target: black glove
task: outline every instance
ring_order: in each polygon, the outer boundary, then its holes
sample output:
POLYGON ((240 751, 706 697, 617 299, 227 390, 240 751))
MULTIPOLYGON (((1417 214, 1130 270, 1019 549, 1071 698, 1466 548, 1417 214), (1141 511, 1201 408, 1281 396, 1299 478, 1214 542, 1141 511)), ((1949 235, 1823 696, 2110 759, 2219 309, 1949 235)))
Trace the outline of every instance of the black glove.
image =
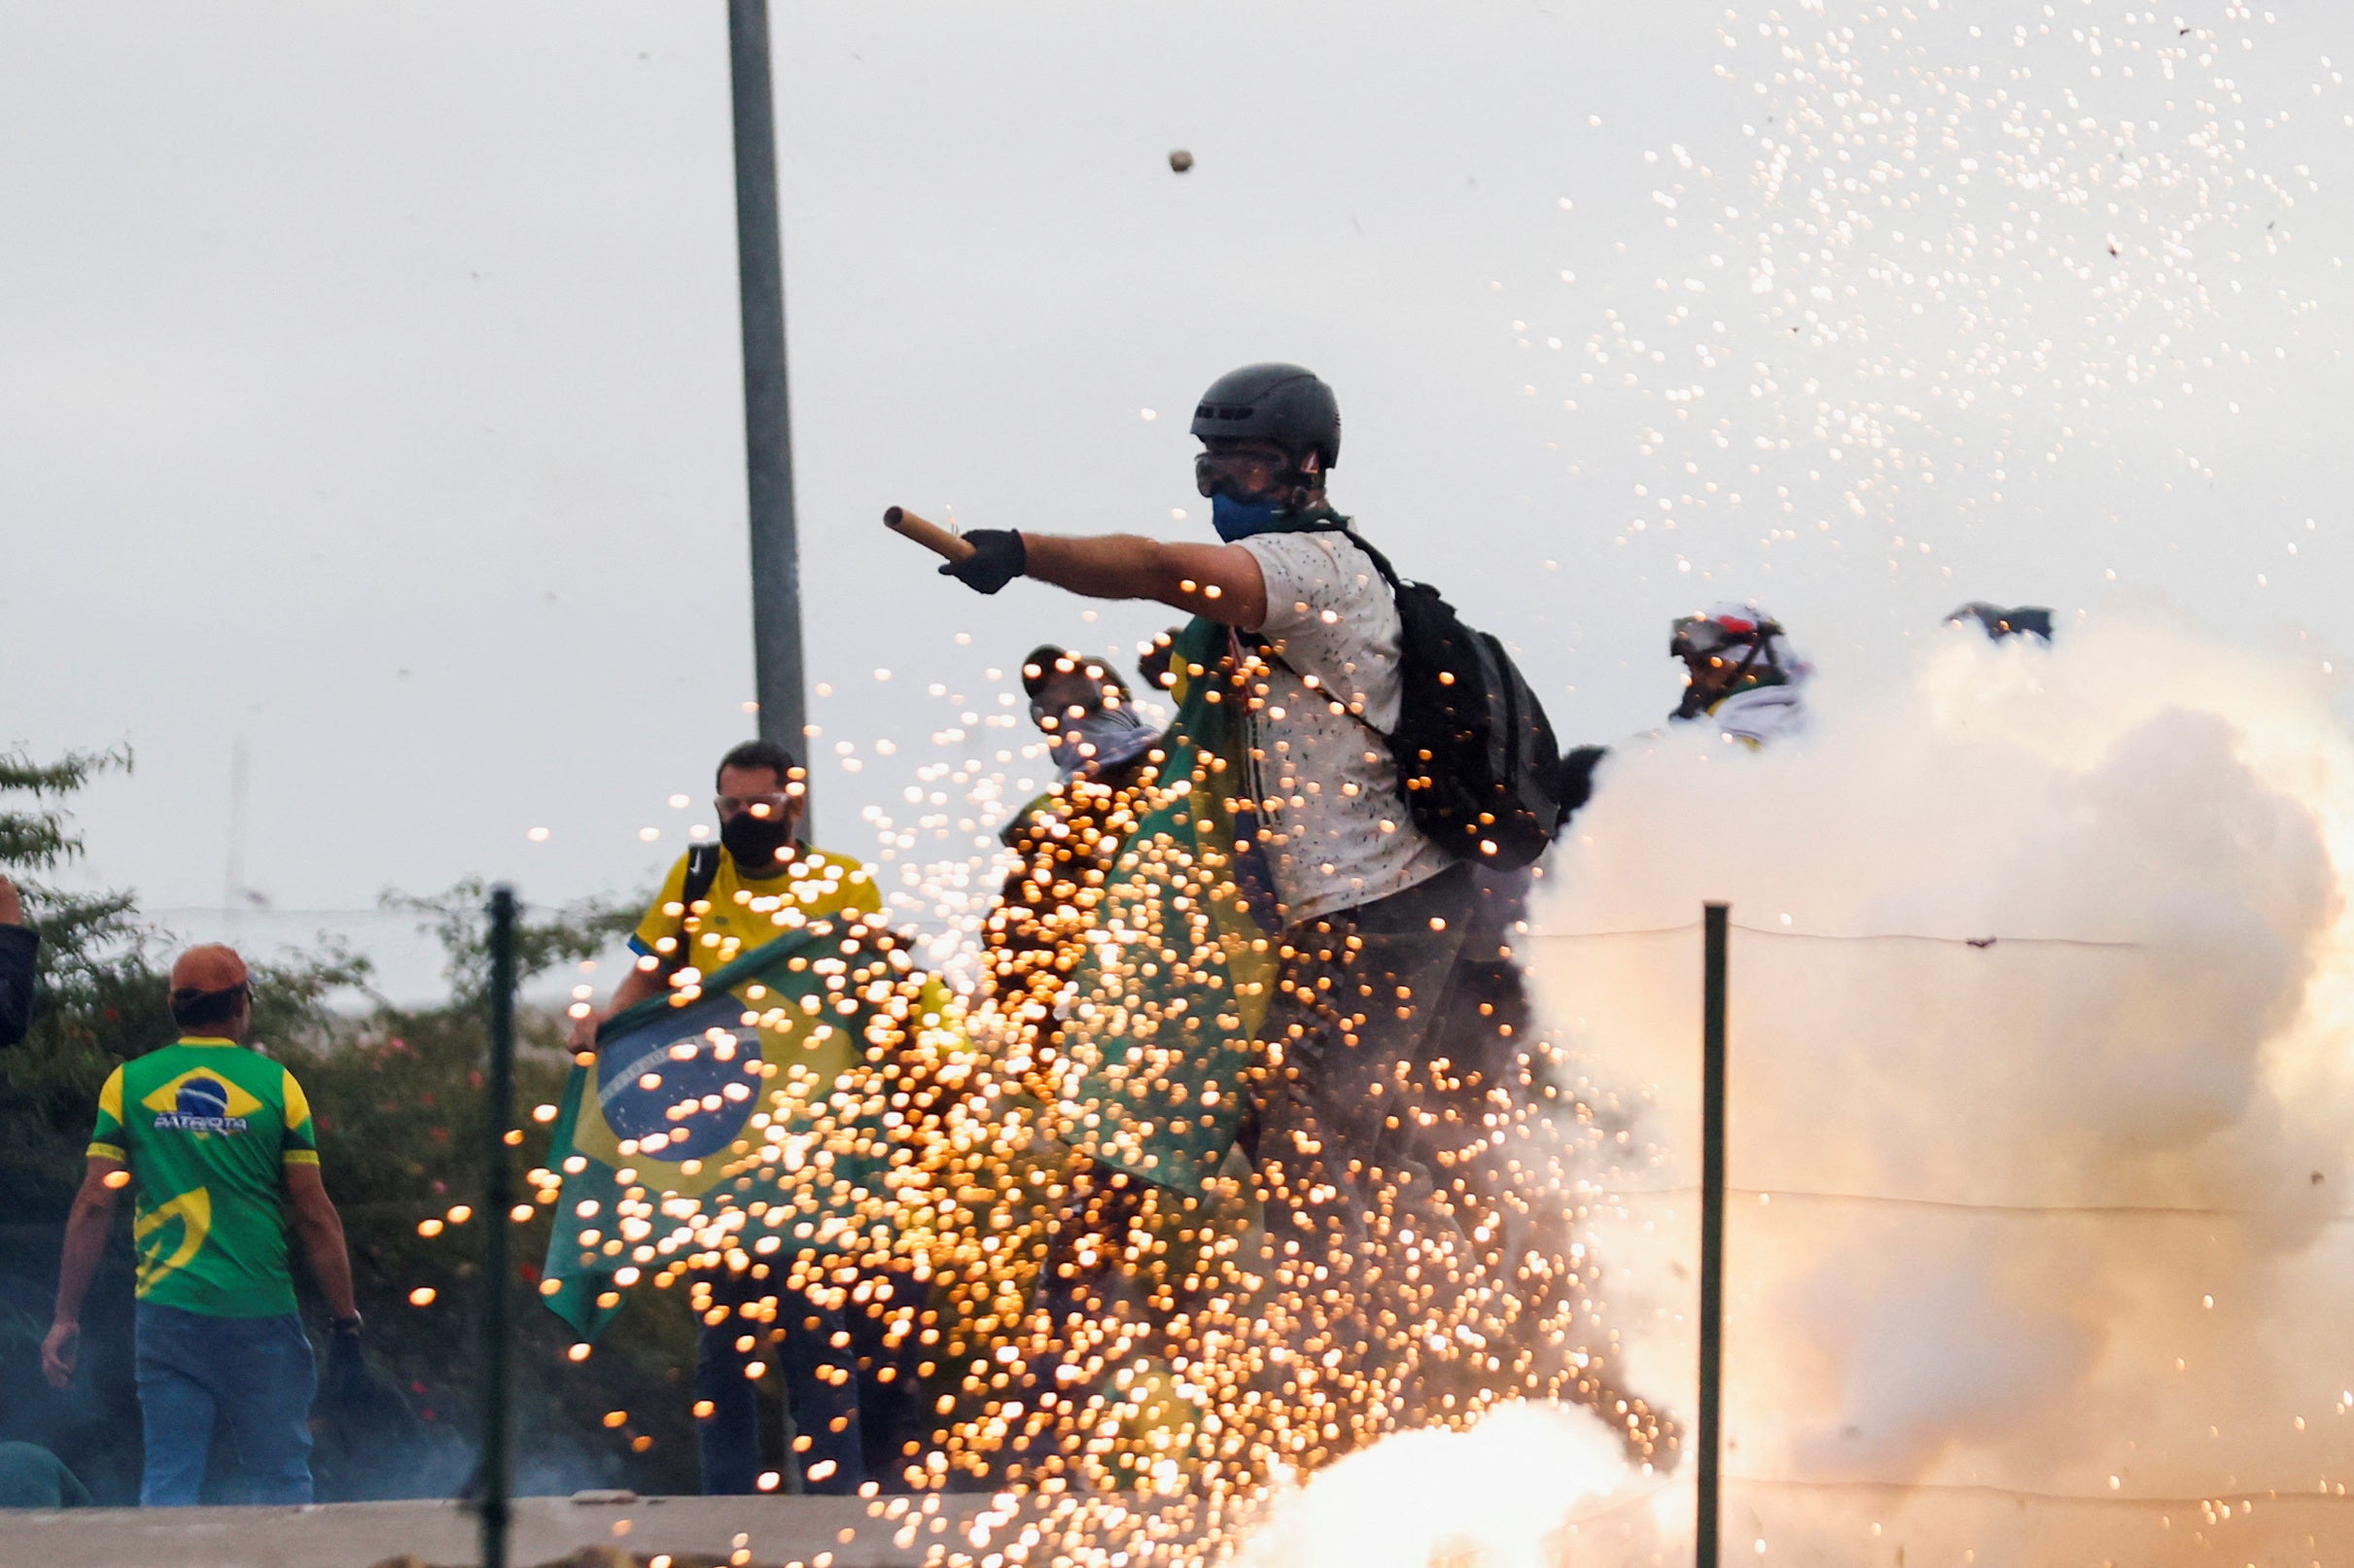
POLYGON ((1578 747, 1561 758, 1560 768, 1555 777, 1556 793, 1561 803, 1560 825, 1565 828, 1571 815, 1588 803, 1592 795, 1597 769, 1609 753, 1606 748, 1592 746, 1578 747))
POLYGON ((328 1365, 321 1382, 322 1392, 331 1405, 346 1405, 360 1396, 368 1384, 365 1354, 357 1326, 347 1331, 339 1328, 330 1332, 328 1365))
POLYGON ((974 553, 962 562, 944 564, 938 569, 941 575, 954 576, 982 594, 995 594, 1013 578, 1026 573, 1027 550, 1019 532, 1009 530, 975 530, 961 536, 974 547, 974 553))

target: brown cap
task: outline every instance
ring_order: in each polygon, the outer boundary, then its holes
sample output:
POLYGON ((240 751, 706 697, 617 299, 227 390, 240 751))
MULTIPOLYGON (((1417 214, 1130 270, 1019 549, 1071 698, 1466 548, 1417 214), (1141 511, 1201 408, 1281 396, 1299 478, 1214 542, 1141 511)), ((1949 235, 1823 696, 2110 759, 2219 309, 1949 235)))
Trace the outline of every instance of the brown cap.
POLYGON ((249 974, 246 964, 233 949, 222 944, 206 944, 191 948, 179 956, 172 967, 169 980, 171 994, 175 1002, 197 995, 229 991, 249 983, 249 974))

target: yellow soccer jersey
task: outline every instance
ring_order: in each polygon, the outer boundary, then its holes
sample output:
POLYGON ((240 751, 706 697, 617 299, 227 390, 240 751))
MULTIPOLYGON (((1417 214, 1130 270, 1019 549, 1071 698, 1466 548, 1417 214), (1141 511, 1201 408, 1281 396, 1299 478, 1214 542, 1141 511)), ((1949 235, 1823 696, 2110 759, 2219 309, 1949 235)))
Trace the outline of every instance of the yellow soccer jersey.
MULTIPOLYGON (((732 960, 813 921, 880 913, 880 889, 867 869, 849 857, 798 846, 785 876, 755 884, 742 879, 732 856, 721 851, 719 868, 700 914, 681 906, 687 861, 685 855, 670 869, 660 895, 629 941, 635 952, 666 961, 685 948, 681 967, 706 977, 732 960)), ((796 1014, 790 1023, 760 1029, 762 1057, 772 1062, 798 1063, 828 1089, 861 1061, 863 1046, 851 1030, 819 1027, 819 1021, 796 1014)))
POLYGON ((704 975, 813 919, 880 912, 880 890, 868 870, 854 858, 798 845, 785 875, 757 883, 743 879, 732 855, 720 850, 719 869, 705 900, 709 908, 698 914, 681 906, 688 860, 684 854, 670 869, 659 895, 628 942, 638 955, 673 958, 704 975))

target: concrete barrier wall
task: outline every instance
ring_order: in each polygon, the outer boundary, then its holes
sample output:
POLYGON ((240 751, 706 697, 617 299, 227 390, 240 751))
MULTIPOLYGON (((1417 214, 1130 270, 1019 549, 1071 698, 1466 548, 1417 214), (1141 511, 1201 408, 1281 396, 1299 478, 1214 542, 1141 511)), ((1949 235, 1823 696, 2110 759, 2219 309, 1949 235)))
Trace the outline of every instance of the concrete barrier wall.
MULTIPOLYGON (((302 1508, 229 1507, 173 1510, 80 1510, 0 1514, 0 1564, 12 1568, 366 1568, 406 1556, 431 1564, 470 1568, 478 1563, 478 1518, 455 1503, 414 1501, 319 1505, 302 1508)), ((553 1561, 597 1545, 644 1554, 670 1553, 723 1559, 742 1549, 762 1568, 797 1564, 813 1568, 821 1554, 831 1553, 829 1568, 899 1568, 922 1564, 931 1542, 962 1544, 959 1528, 989 1504, 987 1497, 938 1497, 936 1520, 921 1519, 909 1547, 893 1544, 908 1535, 906 1518, 870 1517, 871 1504, 850 1497, 650 1498, 597 1504, 555 1498, 522 1498, 515 1503, 509 1561, 517 1568, 553 1561)))

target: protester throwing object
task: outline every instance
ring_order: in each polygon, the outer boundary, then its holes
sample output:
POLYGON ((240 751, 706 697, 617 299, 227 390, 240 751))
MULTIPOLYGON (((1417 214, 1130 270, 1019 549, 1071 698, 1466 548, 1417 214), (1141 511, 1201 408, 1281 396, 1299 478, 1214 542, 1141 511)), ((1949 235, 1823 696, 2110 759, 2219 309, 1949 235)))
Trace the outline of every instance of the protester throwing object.
MULTIPOLYGON (((1098 1068, 1072 1097, 1073 1135, 1093 1161, 1181 1190, 1200 1190, 1247 1123, 1255 1133, 1258 1184, 1284 1236, 1316 1249, 1300 1267, 1331 1284, 1273 1330, 1301 1344, 1370 1344, 1365 1326, 1395 1306, 1359 1283, 1371 1231, 1400 1224, 1426 1238, 1434 1276, 1448 1220, 1412 1158, 1411 1109, 1395 1091, 1423 1057, 1475 900, 1471 863, 1527 864, 1549 844, 1558 816, 1552 733, 1498 643, 1464 627, 1430 588, 1404 581, 1326 501, 1325 480, 1340 452, 1341 418, 1331 388, 1299 366, 1264 363, 1219 377, 1195 409, 1195 478, 1221 542, 1170 542, 1130 535, 1069 538, 992 529, 966 533, 942 572, 986 594, 1024 575, 1091 598, 1155 601, 1194 612, 1169 662, 1180 710, 1165 748, 1156 807, 1138 823, 1105 898, 1112 929, 1166 933, 1142 964, 1102 943, 1068 1032, 1102 1055, 1098 1068)), ((1286 1357, 1287 1399, 1334 1402, 1328 1427, 1278 1439, 1293 1461, 1322 1462, 1389 1422, 1415 1374, 1411 1357, 1317 1365, 1286 1357)))
POLYGON ((250 975, 240 956, 226 946, 204 945, 183 952, 170 970, 170 1008, 181 1033, 177 1042, 115 1068, 102 1088, 86 1178, 68 1218, 54 1319, 43 1344, 43 1369, 53 1385, 66 1387, 77 1366, 81 1309, 107 1238, 120 1189, 134 1185, 137 1252, 136 1370, 145 1448, 144 1506, 197 1504, 217 1427, 231 1437, 251 1502, 304 1505, 312 1500, 310 1413, 318 1374, 293 1292, 284 1212, 288 1210, 341 1340, 361 1332, 341 1222, 322 1181, 310 1107, 299 1084, 283 1066, 244 1045, 251 1020, 250 975))

